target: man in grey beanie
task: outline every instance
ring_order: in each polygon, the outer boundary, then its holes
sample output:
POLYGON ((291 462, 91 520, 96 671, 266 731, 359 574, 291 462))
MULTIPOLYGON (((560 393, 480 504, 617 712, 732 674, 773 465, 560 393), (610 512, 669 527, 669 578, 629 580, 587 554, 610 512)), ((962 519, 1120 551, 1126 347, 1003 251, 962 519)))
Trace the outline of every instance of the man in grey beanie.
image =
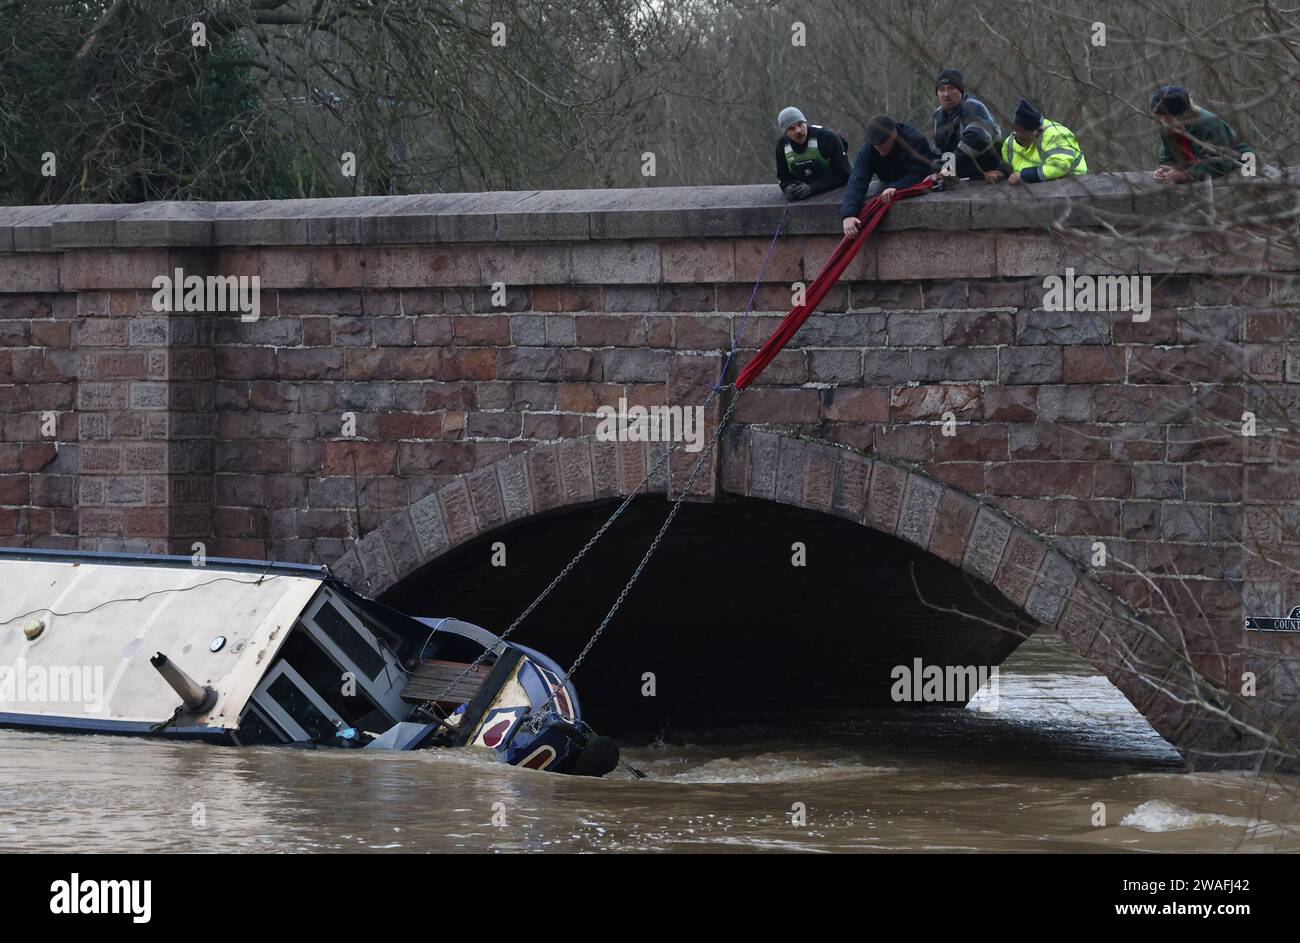
POLYGON ((775 153, 779 185, 788 200, 801 200, 818 193, 844 186, 852 170, 846 154, 847 142, 842 135, 828 128, 809 124, 801 111, 793 106, 781 110, 777 124, 783 135, 777 140, 775 153))

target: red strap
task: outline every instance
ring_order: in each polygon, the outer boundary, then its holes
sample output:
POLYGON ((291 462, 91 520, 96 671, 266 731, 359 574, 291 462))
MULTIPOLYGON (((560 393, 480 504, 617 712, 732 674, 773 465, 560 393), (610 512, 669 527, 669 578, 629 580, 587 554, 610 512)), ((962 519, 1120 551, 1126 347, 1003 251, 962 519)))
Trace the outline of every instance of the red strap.
POLYGON ((791 339, 842 275, 863 244, 883 219, 893 201, 927 192, 933 185, 931 181, 926 180, 915 185, 897 190, 890 204, 884 204, 877 196, 868 201, 858 216, 863 225, 857 237, 843 237, 806 291, 804 304, 793 307, 752 359, 740 373, 735 384, 737 389, 743 389, 754 381, 791 339))

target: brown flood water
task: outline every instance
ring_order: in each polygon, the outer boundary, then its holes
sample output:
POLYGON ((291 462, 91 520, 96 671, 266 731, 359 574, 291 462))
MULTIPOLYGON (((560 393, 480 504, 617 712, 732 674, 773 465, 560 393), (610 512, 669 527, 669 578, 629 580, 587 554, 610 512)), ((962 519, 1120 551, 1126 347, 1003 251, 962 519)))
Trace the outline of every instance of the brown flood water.
POLYGON ((597 781, 515 769, 467 752, 374 753, 357 751, 230 748, 139 739, 0 731, 0 764, 8 787, 0 793, 0 850, 55 852, 403 851, 407 852, 614 851, 740 852, 757 850, 842 851, 1153 851, 1272 852, 1300 850, 1298 779, 1182 773, 1177 756, 1105 679, 1051 636, 1031 638, 1002 668, 996 706, 981 696, 965 711, 871 712, 850 717, 769 719, 748 727, 670 734, 668 744, 624 744, 624 756, 649 776, 639 783, 623 770, 597 781), (1105 803, 1106 827, 1091 825, 1096 802, 1105 803), (791 820, 796 802, 807 810, 804 824, 791 820))

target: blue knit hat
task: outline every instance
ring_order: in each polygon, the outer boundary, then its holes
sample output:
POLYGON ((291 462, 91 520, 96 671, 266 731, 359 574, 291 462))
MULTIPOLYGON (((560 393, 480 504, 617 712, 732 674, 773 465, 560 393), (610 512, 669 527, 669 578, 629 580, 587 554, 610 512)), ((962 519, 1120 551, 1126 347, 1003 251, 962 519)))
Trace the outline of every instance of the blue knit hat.
POLYGON ((1157 115, 1166 115, 1176 117, 1185 113, 1190 107, 1190 96, 1186 89, 1177 85, 1168 85, 1159 87, 1150 100, 1150 110, 1157 115))

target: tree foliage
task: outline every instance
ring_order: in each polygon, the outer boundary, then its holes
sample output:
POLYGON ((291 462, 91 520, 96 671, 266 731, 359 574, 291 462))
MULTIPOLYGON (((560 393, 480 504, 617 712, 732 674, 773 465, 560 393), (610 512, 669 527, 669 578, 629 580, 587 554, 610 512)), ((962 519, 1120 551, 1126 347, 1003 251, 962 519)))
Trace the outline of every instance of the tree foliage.
POLYGON ((926 0, 897 8, 846 0, 686 0, 577 0, 561 5, 524 0, 0 0, 0 138, 4 163, 0 199, 9 202, 273 197, 513 189, 769 182, 774 115, 788 103, 847 134, 856 148, 868 118, 882 110, 927 131, 937 69, 957 66, 1006 127, 1021 95, 1077 132, 1094 171, 1152 167, 1158 138, 1145 104, 1156 83, 1175 82, 1190 87, 1196 100, 1227 118, 1268 164, 1285 165, 1296 140, 1300 39, 1294 12, 1267 0, 1172 0, 1152 8, 1106 0, 1085 13, 1056 0, 1011 6, 986 0, 926 0), (58 157, 58 176, 41 176, 41 154, 58 157), (655 154, 656 176, 642 175, 642 155, 655 154), (192 45, 194 25, 203 24, 207 46, 192 45), (346 153, 355 155, 355 176, 342 172, 346 153))

